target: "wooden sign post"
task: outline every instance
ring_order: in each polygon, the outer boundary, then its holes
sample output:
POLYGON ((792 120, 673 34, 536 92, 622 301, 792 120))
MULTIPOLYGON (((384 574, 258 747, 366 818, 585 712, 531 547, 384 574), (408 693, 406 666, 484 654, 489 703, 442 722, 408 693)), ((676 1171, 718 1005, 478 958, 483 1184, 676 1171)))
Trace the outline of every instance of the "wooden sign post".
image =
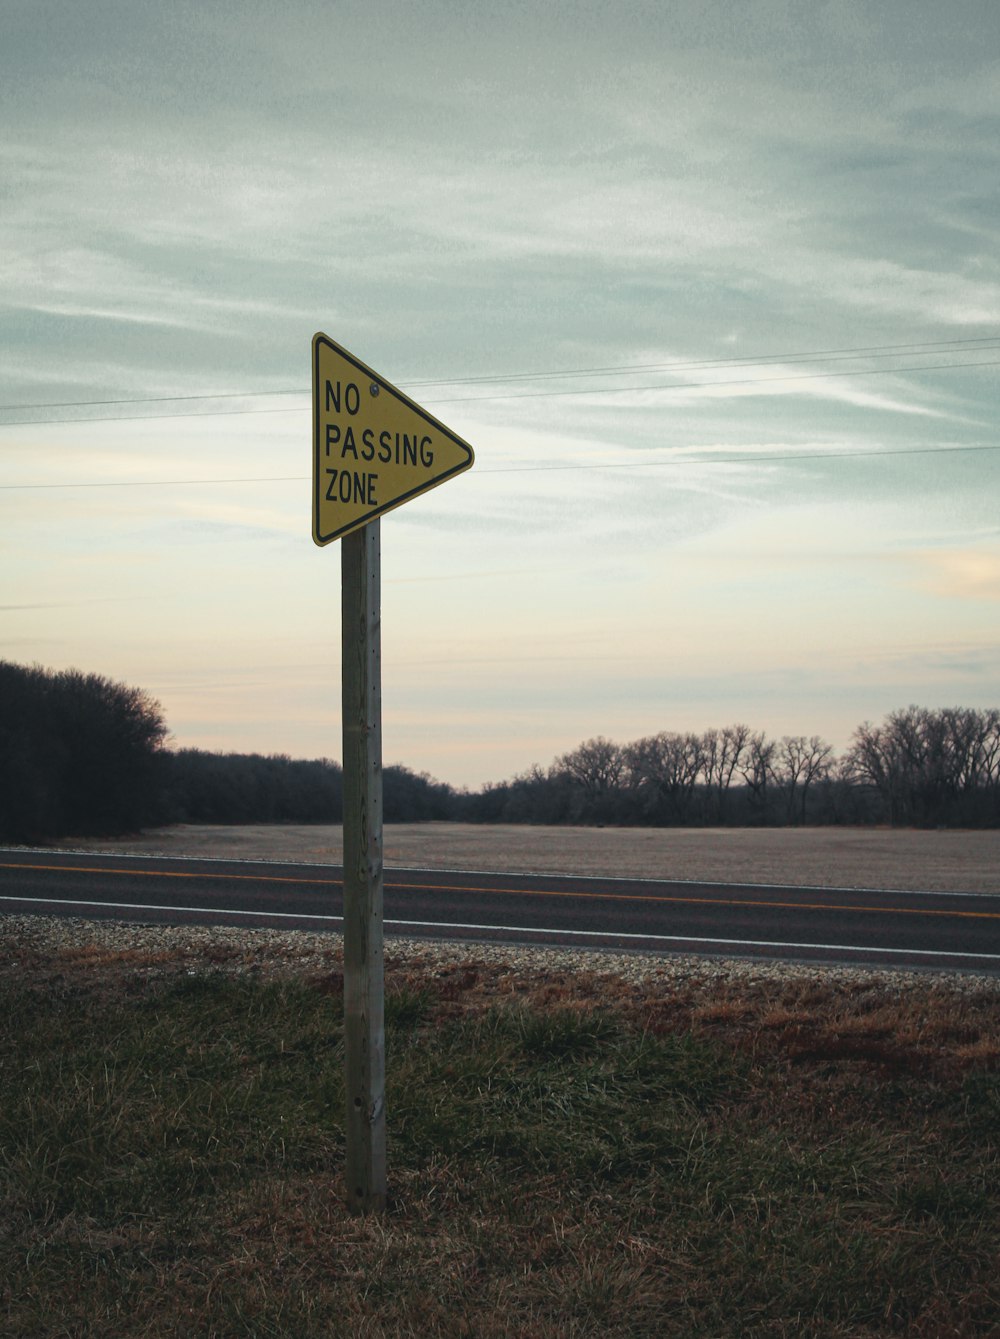
POLYGON ((342 669, 344 974, 347 1200, 359 1213, 384 1210, 387 1194, 384 1010, 380 592, 380 516, 473 466, 473 449, 412 400, 324 334, 313 338, 313 540, 320 547, 338 539, 342 545, 342 669))
POLYGON ((348 1203, 359 1212, 381 1212, 385 1207, 387 1191, 383 947, 383 835, 382 810, 380 590, 380 521, 375 519, 342 539, 342 658, 344 968, 344 1001, 346 1108, 346 1172, 348 1203))

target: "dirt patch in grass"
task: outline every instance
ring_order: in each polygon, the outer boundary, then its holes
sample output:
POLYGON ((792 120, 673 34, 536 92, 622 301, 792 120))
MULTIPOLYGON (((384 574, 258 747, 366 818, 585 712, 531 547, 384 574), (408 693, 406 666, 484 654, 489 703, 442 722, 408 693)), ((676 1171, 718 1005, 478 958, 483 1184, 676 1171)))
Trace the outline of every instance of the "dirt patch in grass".
MULTIPOLYGON (((936 831, 845 828, 765 829, 639 829, 494 826, 432 823, 387 825, 383 842, 387 866, 570 874, 827 887, 855 887, 1000 893, 1000 831, 936 831)), ((342 857, 341 828, 318 826, 231 826, 179 825, 121 841, 67 842, 66 846, 124 852, 339 863, 342 857)))

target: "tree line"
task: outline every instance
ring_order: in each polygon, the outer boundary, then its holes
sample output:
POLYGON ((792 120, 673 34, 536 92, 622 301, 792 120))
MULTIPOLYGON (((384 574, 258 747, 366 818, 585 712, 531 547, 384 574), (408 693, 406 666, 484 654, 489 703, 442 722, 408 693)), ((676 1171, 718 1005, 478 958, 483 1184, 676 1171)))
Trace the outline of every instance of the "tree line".
MULTIPOLYGON (((287 756, 213 752, 189 748, 170 753, 163 759, 165 821, 216 824, 274 823, 329 823, 342 821, 342 773, 340 764, 329 759, 297 760, 287 756)), ((414 822, 453 818, 454 789, 398 764, 383 767, 383 817, 388 822, 414 822)))
MULTIPOLYGON (((299 760, 284 756, 167 748, 168 728, 160 704, 145 691, 77 670, 57 672, 0 661, 0 842, 36 842, 54 837, 115 836, 177 822, 223 824, 340 822, 342 817, 342 780, 340 764, 327 759, 299 760)), ((384 814, 388 822, 452 818, 453 788, 402 766, 388 766, 383 772, 384 814)))
POLYGON ((57 672, 0 661, 0 838, 9 841, 34 841, 53 836, 103 835, 137 830, 159 819, 164 745, 168 732, 159 704, 142 690, 75 670, 57 672))
POLYGON ((700 733, 661 732, 623 745, 597 736, 558 758, 545 770, 536 765, 517 777, 464 798, 465 818, 476 822, 597 823, 665 826, 846 824, 883 823, 904 826, 1000 826, 1000 711, 965 708, 929 709, 913 706, 891 712, 881 725, 861 724, 841 757, 820 735, 772 738, 741 723, 700 733))
MULTIPOLYGON (((891 824, 909 826, 1000 826, 1000 711, 965 708, 928 709, 913 706, 890 713, 880 725, 861 724, 841 757, 820 735, 772 738, 741 723, 700 733, 663 731, 622 745, 598 735, 557 758, 546 770, 536 764, 513 779, 463 791, 397 764, 383 768, 383 812, 388 823, 439 820, 544 824, 707 825, 891 824)), ((57 672, 0 661, 0 841, 27 842, 66 836, 118 835, 168 823, 337 823, 342 819, 342 768, 333 761, 167 747, 169 732, 160 704, 141 689, 75 670, 57 672)))

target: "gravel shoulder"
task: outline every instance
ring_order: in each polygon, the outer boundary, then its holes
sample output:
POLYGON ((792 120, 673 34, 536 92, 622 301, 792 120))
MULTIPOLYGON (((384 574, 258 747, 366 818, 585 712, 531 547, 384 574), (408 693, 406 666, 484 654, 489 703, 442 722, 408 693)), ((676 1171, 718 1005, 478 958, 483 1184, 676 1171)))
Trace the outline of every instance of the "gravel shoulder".
MULTIPOLYGON (((822 829, 761 831, 732 829, 698 830, 484 827, 437 823, 389 826, 385 832, 386 865, 720 881, 816 886, 901 888, 1000 893, 1000 833, 822 829)), ((57 985, 94 973, 158 976, 203 970, 314 973, 336 971, 343 958, 340 935, 206 927, 172 927, 20 916, 0 918, 0 973, 29 969, 57 985)), ((647 987, 694 987, 709 991, 727 981, 764 989, 795 979, 853 990, 875 987, 897 993, 917 988, 1000 993, 1000 978, 709 958, 433 943, 392 938, 386 942, 387 967, 448 974, 473 960, 486 967, 502 993, 556 974, 596 972, 647 987)), ((119 853, 340 863, 340 828, 182 825, 119 841, 65 842, 63 848, 119 853)))

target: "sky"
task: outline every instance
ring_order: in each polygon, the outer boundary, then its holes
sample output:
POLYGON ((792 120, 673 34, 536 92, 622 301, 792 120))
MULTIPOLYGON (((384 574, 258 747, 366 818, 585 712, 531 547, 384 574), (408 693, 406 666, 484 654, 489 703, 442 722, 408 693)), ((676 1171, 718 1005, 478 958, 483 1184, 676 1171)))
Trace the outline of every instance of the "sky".
POLYGON ((859 724, 902 706, 1000 706, 1000 9, 993 0, 832 2, 413 3, 0 0, 0 659, 99 673, 146 689, 161 703, 174 746, 340 758, 340 552, 311 542, 311 337, 321 330, 415 399, 476 449, 476 466, 382 519, 383 757, 461 787, 506 779, 600 734, 617 741, 744 722, 773 736, 819 734, 842 751, 859 724))

